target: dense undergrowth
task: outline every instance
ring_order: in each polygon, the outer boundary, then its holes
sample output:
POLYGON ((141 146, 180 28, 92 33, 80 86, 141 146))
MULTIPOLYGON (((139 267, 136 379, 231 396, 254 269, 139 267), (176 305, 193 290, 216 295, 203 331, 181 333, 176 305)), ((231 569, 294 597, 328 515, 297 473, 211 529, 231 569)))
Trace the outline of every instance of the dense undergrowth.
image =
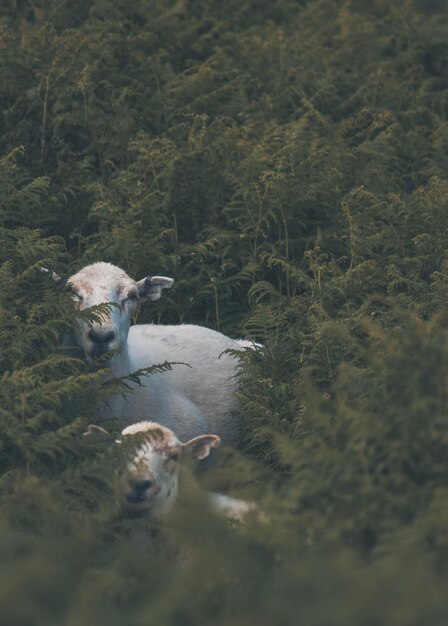
POLYGON ((448 330, 446 309, 448 287, 448 15, 444 1, 328 0, 298 1, 136 0, 16 0, 1 7, 0 260, 0 620, 9 626, 47 625, 270 626, 275 623, 313 625, 445 625, 448 620, 448 427, 448 330), (240 393, 245 434, 239 451, 225 453, 216 470, 200 477, 203 485, 257 500, 266 517, 232 529, 205 510, 199 494, 185 492, 177 511, 155 529, 122 515, 113 502, 114 448, 84 443, 82 433, 107 391, 98 372, 58 348, 73 316, 65 294, 38 271, 43 265, 65 274, 95 259, 114 262, 139 279, 151 271, 176 278, 175 287, 160 303, 141 308, 138 321, 199 323, 264 343, 263 351, 243 357, 240 393))

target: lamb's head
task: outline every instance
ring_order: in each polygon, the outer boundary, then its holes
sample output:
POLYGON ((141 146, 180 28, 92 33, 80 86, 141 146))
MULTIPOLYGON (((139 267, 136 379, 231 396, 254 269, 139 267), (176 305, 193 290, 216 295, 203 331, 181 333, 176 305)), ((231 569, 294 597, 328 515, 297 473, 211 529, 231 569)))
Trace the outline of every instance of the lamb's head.
POLYGON ((148 276, 138 281, 133 280, 121 269, 109 263, 100 262, 87 266, 68 278, 67 283, 71 288, 74 300, 79 310, 84 310, 97 305, 104 304, 110 305, 106 311, 101 311, 94 322, 78 318, 76 324, 75 333, 77 342, 88 360, 110 351, 120 352, 127 341, 131 317, 140 302, 148 299, 153 300, 160 298, 162 289, 172 287, 173 279, 161 276, 148 276))
MULTIPOLYGON (((188 456, 204 459, 210 454, 210 449, 220 444, 220 438, 215 435, 201 435, 182 444, 171 430, 153 422, 145 421, 128 426, 122 431, 120 441, 123 452, 123 468, 120 473, 120 487, 123 504, 128 510, 136 512, 144 511, 146 515, 155 518, 167 513, 177 500, 179 468, 183 457, 188 456)), ((103 428, 91 425, 86 434, 108 434, 103 428)))

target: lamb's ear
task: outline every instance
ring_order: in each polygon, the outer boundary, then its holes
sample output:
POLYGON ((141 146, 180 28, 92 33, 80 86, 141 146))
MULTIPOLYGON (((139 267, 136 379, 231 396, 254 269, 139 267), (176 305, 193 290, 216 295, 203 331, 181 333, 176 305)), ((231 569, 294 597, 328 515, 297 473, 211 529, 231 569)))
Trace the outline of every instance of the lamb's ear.
POLYGON ((85 436, 110 436, 109 432, 103 428, 99 426, 91 424, 87 427, 87 431, 82 434, 85 436))
POLYGON ((192 439, 187 442, 183 445, 183 449, 185 453, 190 454, 198 459, 203 459, 210 455, 210 449, 213 447, 218 447, 220 444, 220 438, 216 435, 203 435, 192 439))
POLYGON ((141 299, 145 299, 156 300, 160 298, 162 294, 162 290, 171 288, 174 282, 172 278, 161 276, 148 276, 137 282, 138 291, 141 299))
POLYGON ((56 284, 60 285, 66 283, 65 279, 55 272, 49 269, 44 267, 40 267, 39 270, 42 273, 50 277, 56 284))

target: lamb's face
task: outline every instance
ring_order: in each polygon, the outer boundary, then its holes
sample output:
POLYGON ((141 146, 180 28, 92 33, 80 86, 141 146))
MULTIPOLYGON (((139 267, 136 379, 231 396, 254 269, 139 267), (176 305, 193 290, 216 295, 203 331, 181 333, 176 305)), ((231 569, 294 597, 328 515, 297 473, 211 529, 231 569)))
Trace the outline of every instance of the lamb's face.
POLYGON ((131 278, 121 269, 108 263, 95 263, 84 268, 69 278, 67 282, 72 290, 72 296, 79 310, 84 310, 97 305, 106 304, 110 305, 107 310, 98 315, 99 320, 90 322, 77 318, 75 331, 77 343, 82 349, 88 361, 109 351, 120 352, 126 344, 132 315, 141 301, 147 299, 159 299, 163 288, 168 288, 172 286, 174 280, 164 277, 147 277, 137 282, 131 278))
MULTIPOLYGON (((176 501, 178 489, 178 475, 182 458, 188 454, 202 460, 208 456, 212 447, 217 447, 220 443, 220 438, 215 435, 203 435, 192 439, 185 443, 181 443, 170 429, 153 422, 143 421, 129 426, 122 431, 120 443, 123 454, 123 468, 120 474, 120 497, 124 506, 130 511, 143 512, 151 517, 159 517, 169 511, 176 501)), ((102 427, 90 425, 85 435, 109 435, 102 427)))
POLYGON ((124 447, 127 455, 129 449, 129 461, 125 461, 124 469, 121 479, 123 502, 127 509, 134 511, 143 511, 152 517, 158 517, 168 512, 176 501, 178 489, 178 476, 183 447, 173 432, 157 424, 149 422, 144 422, 128 426, 122 433, 124 447), (133 447, 130 439, 136 439, 133 447))

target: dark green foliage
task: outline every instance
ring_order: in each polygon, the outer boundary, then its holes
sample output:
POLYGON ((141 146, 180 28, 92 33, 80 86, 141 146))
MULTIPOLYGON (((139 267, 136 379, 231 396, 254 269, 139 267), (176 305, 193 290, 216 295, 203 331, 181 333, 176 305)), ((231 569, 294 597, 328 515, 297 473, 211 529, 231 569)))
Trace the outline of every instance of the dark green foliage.
POLYGON ((48 625, 269 626, 273 624, 439 626, 448 623, 448 433, 447 424, 448 338, 446 308, 448 296, 448 11, 443 0, 303 0, 237 1, 14 0, 0 8, 0 184, 0 620, 9 626, 48 625), (65 275, 96 259, 116 263, 138 279, 152 272, 175 277, 175 286, 158 304, 141 307, 139 322, 195 322, 264 343, 260 351, 247 350, 241 362, 242 449, 222 453, 213 472, 198 476, 204 489, 220 489, 258 502, 263 516, 233 529, 207 511, 203 496, 184 474, 178 510, 157 525, 122 514, 114 499, 119 452, 110 442, 87 442, 82 434, 98 406, 127 380, 104 384, 102 369, 88 368, 79 355, 61 349, 62 338, 72 326, 74 312, 67 292, 39 270, 45 266, 65 275))

